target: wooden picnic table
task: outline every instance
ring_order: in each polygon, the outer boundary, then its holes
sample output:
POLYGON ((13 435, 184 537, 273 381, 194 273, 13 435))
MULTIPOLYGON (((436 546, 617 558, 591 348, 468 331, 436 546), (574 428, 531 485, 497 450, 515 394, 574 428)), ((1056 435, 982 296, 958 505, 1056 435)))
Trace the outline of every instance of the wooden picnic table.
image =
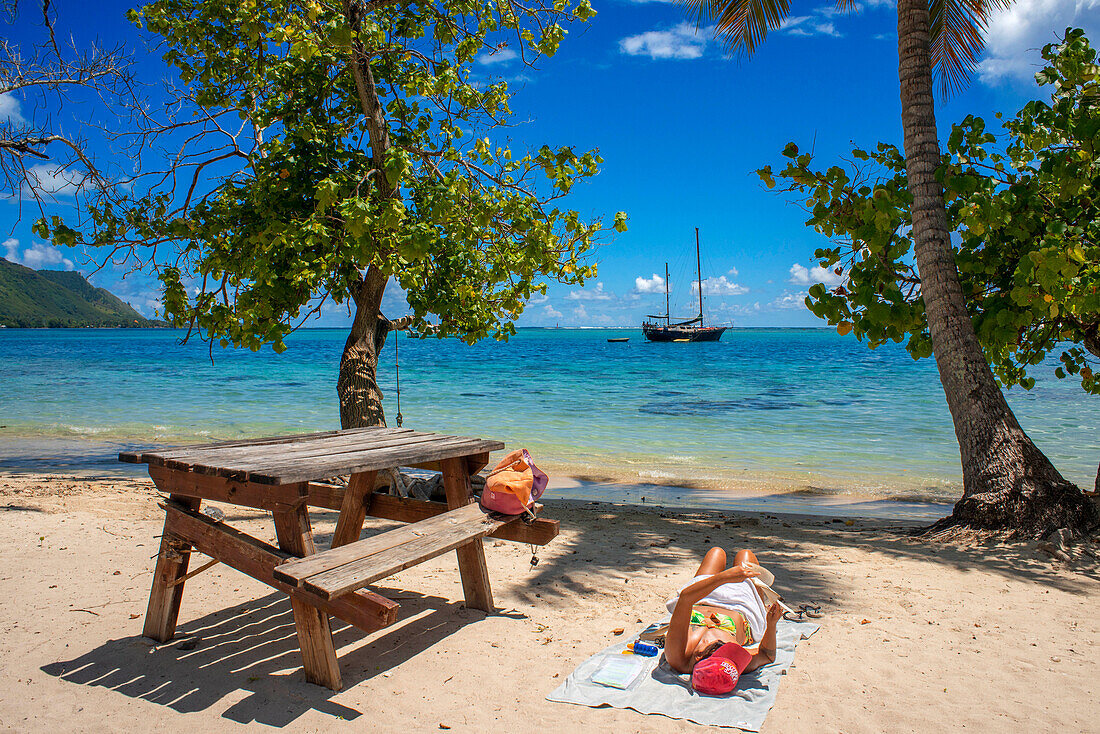
POLYGON ((486 536, 543 545, 558 534, 558 522, 540 518, 530 523, 484 513, 475 503, 469 479, 489 462, 489 452, 505 448, 497 441, 381 427, 374 427, 119 454, 120 461, 147 464, 155 485, 169 497, 164 504, 166 518, 142 634, 162 642, 174 637, 185 581, 215 563, 222 562, 289 595, 307 681, 338 690, 342 685, 329 623, 331 614, 369 633, 390 625, 397 619, 398 604, 364 587, 384 577, 456 549, 466 606, 492 612, 493 604, 482 539, 486 536), (447 503, 411 499, 374 492, 377 472, 404 466, 441 470, 447 503), (203 499, 267 510, 273 514, 278 549, 198 511, 203 499), (330 549, 318 552, 313 537, 308 507, 340 510, 330 549), (360 540, 366 515, 410 524, 360 540), (194 549, 213 560, 188 574, 189 557, 194 549), (347 487, 325 480, 348 475, 347 487))

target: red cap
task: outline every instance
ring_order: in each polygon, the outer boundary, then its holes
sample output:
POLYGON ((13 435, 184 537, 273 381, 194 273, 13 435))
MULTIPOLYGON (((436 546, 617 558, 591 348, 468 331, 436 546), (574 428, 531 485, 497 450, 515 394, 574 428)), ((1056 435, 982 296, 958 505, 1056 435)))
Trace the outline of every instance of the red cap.
POLYGON ((712 654, 695 665, 692 672, 692 686, 695 691, 708 695, 723 695, 733 691, 737 684, 740 675, 750 663, 753 655, 737 643, 726 643, 712 654))

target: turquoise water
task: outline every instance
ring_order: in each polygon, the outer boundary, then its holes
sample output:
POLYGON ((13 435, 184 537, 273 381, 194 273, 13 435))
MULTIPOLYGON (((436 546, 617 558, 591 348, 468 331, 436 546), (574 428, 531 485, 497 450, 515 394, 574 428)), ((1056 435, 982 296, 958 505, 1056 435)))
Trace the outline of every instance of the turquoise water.
MULTIPOLYGON (((730 330, 718 344, 648 344, 637 330, 524 329, 507 344, 487 341, 471 347, 454 340, 395 339, 400 350, 401 409, 405 427, 499 438, 512 446, 525 445, 553 474, 622 485, 684 486, 716 497, 794 490, 808 495, 944 502, 958 498, 961 480, 953 431, 932 360, 913 362, 898 345, 871 350, 830 330, 730 330), (607 338, 625 336, 629 343, 609 344, 607 338)), ((198 341, 180 345, 178 332, 163 330, 26 330, 0 329, 0 466, 10 468, 44 461, 72 467, 90 463, 108 467, 119 446, 190 442, 339 428, 335 381, 345 331, 308 329, 292 336, 285 354, 214 349, 198 341)), ((1100 413, 1073 381, 1056 381, 1046 370, 1034 391, 1010 390, 1007 397, 1027 431, 1069 479, 1090 487, 1096 472, 1100 413)), ((391 426, 396 412, 393 336, 386 345, 381 381, 391 426)))

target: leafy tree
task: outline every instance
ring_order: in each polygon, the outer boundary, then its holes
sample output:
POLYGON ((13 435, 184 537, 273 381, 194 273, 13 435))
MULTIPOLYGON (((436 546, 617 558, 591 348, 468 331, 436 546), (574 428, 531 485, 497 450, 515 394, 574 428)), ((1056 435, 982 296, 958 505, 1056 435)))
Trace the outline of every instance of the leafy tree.
MULTIPOLYGON (((518 154, 486 135, 510 119, 508 84, 473 72, 475 60, 500 53, 528 65, 555 52, 570 22, 593 16, 588 0, 520 3, 513 0, 271 0, 156 0, 130 17, 159 38, 164 59, 178 74, 162 115, 133 134, 134 149, 142 154, 143 171, 129 200, 97 202, 72 226, 57 219, 40 224, 58 242, 104 246, 155 269, 163 284, 165 313, 173 322, 228 345, 285 349, 284 337, 328 299, 349 305, 355 316, 341 362, 337 385, 344 428, 385 423, 376 375, 378 355, 389 330, 437 317, 441 336, 508 338, 531 293, 545 291, 547 278, 577 284, 596 271, 584 259, 604 226, 556 205, 577 182, 598 172, 599 156, 565 147, 518 154), (391 276, 405 291, 413 314, 394 323, 381 314, 382 297, 391 276)), ((625 215, 619 213, 613 225, 625 230, 625 215)))
MULTIPOLYGON (((1032 101, 1004 125, 1010 139, 1001 149, 981 118, 970 116, 952 129, 946 155, 937 174, 945 187, 949 227, 959 235, 955 259, 968 310, 985 353, 1002 385, 1034 385, 1027 372, 1054 350, 1062 350, 1058 377, 1077 373, 1086 392, 1100 394, 1100 385, 1085 353, 1100 357, 1096 336, 1100 320, 1100 202, 1094 201, 1099 181, 1096 54, 1080 30, 1068 30, 1062 43, 1045 46, 1043 56, 1049 64, 1037 76, 1038 83, 1054 85, 1051 103, 1032 101)), ((904 158, 895 146, 880 142, 874 151, 854 149, 851 166, 814 170, 811 157, 791 142, 783 153, 790 161, 779 174, 785 189, 810 213, 806 223, 833 240, 833 245, 814 252, 821 266, 848 275, 845 283, 830 290, 820 283, 810 289, 806 304, 815 315, 875 347, 888 341, 903 342, 914 359, 933 354, 919 271, 913 260, 911 202, 904 158)), ((757 172, 769 187, 776 186, 771 166, 757 172)))
MULTIPOLYGON (((897 0, 899 71, 906 178, 909 190, 913 257, 921 277, 919 285, 931 350, 934 355, 960 448, 965 493, 950 516, 936 525, 936 531, 969 528, 1040 534, 1052 528, 1068 527, 1078 530, 1094 527, 1098 518, 1096 509, 1077 488, 1062 477, 1021 428, 999 388, 970 319, 951 241, 943 184, 935 175, 942 159, 934 113, 933 74, 938 71, 943 90, 962 86, 984 46, 983 35, 989 14, 1009 0, 897 0)), ((749 55, 791 13, 788 0, 678 0, 701 25, 712 22, 731 50, 749 55)), ((852 0, 837 0, 838 11, 856 7, 852 0)))

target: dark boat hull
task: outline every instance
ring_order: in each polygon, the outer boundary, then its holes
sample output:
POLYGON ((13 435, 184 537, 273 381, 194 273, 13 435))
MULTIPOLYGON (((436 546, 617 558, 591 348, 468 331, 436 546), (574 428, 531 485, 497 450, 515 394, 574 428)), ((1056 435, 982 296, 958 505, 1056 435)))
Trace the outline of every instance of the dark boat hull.
POLYGON ((728 327, 665 326, 654 324, 643 324, 643 331, 645 338, 652 342, 678 342, 682 341, 695 342, 718 342, 728 327))

